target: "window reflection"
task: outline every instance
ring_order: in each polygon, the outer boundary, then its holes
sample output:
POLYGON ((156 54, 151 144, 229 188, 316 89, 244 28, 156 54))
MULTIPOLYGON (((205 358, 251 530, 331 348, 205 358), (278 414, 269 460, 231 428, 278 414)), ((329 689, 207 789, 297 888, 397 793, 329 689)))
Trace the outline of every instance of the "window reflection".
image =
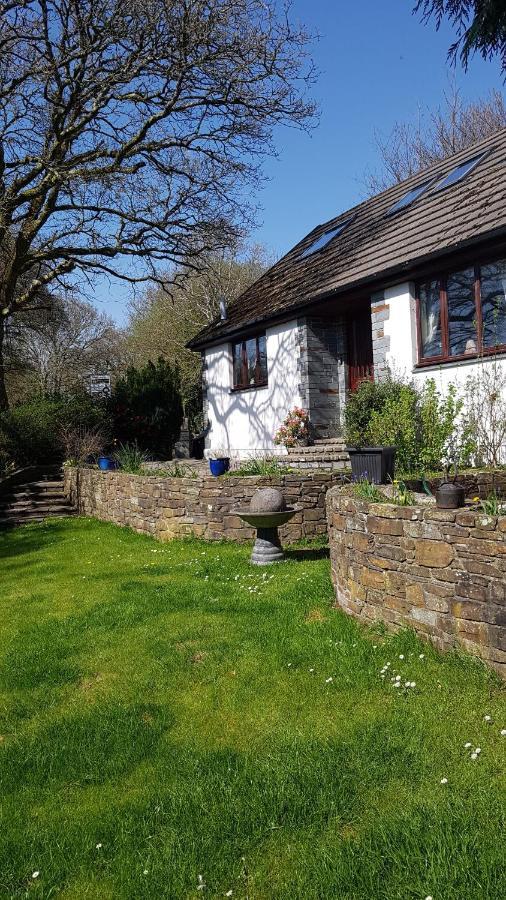
POLYGON ((483 346, 489 348, 506 344, 506 259, 493 264, 486 265, 481 268, 481 295, 483 330, 483 346))
POLYGON ((448 318, 449 334, 449 355, 454 356, 469 354, 475 354, 477 350, 476 310, 475 299, 475 277, 473 267, 448 276, 447 287, 448 318))
POLYGON ((440 304, 439 281, 432 281, 420 286, 420 309, 421 350, 423 358, 429 358, 441 355, 442 351, 441 323, 440 304))

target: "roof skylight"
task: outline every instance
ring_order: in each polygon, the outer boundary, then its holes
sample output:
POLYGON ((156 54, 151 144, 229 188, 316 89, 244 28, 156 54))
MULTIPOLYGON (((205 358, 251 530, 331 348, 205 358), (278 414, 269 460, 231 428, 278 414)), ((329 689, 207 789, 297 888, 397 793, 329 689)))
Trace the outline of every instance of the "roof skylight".
POLYGON ((329 231, 325 232, 317 238, 300 254, 300 258, 304 258, 322 249, 335 237, 342 232, 347 225, 352 221, 352 216, 340 223, 329 231))
POLYGON ((414 188, 413 188, 405 194, 388 209, 387 214, 388 215, 395 213, 411 204, 415 200, 433 183, 433 179, 426 181, 414 188))
POLYGON ((484 157, 487 153, 482 153, 458 165, 437 182, 434 187, 434 191, 437 191, 452 185, 463 179, 467 174, 473 170, 484 157))

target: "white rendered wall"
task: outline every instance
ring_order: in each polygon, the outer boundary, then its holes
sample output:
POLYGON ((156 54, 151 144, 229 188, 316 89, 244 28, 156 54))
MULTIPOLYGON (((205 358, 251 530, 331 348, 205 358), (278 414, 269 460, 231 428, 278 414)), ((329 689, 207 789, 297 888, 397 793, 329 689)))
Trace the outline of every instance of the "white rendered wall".
POLYGON ((290 321, 266 330, 267 346, 268 386, 250 390, 232 392, 232 349, 229 343, 206 349, 205 355, 206 364, 207 408, 211 428, 207 441, 206 455, 210 456, 215 449, 226 449, 231 456, 246 457, 267 452, 286 454, 285 448, 274 445, 273 436, 290 409, 300 404, 298 364, 299 352, 297 321, 290 321))
MULTIPOLYGON (((389 348, 386 353, 386 362, 394 376, 412 379, 420 387, 428 379, 433 377, 439 390, 445 391, 452 383, 463 392, 467 377, 476 375, 484 368, 490 367, 493 363, 491 359, 462 361, 431 366, 423 369, 415 369, 417 358, 416 318, 415 309, 414 288, 412 284, 405 283, 386 290, 384 301, 389 308, 389 314, 384 323, 384 334, 389 340, 389 348)), ((499 359, 499 368, 506 373, 506 359, 499 359)))

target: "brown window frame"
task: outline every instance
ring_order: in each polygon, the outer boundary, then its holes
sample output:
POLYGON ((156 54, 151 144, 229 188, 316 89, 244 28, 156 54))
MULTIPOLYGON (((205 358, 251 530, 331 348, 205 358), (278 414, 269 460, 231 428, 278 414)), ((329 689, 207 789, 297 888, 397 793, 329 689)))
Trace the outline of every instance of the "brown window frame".
POLYGON ((415 283, 415 296, 417 343, 417 367, 424 367, 442 364, 449 364, 462 361, 477 359, 499 353, 506 352, 506 344, 499 344, 492 347, 483 347, 483 324, 481 294, 481 267, 495 262, 505 257, 501 256, 491 259, 483 260, 478 264, 466 266, 464 263, 461 268, 448 270, 443 274, 428 276, 421 279, 415 283), (474 268, 474 297, 476 316, 476 340, 477 348, 476 352, 454 355, 449 355, 449 328, 447 287, 448 277, 467 268, 474 268), (441 326, 442 353, 436 356, 426 357, 422 356, 422 343, 420 301, 420 287, 429 281, 437 281, 439 285, 440 314, 441 326))
POLYGON ((266 332, 264 331, 246 337, 232 343, 232 377, 233 385, 232 389, 234 392, 252 390, 268 386, 268 376, 262 377, 260 366, 260 359, 259 340, 266 337, 266 332), (248 381, 248 360, 246 348, 246 344, 251 340, 256 340, 256 350, 255 375, 253 385, 248 381), (236 371, 236 349, 239 344, 241 345, 241 373, 242 377, 241 381, 236 383, 235 379, 236 371))

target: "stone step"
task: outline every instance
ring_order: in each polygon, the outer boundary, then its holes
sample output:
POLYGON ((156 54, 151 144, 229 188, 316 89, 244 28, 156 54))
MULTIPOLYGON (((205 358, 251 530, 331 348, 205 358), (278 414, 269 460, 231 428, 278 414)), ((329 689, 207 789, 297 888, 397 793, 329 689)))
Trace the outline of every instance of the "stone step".
POLYGON ((75 515, 76 511, 70 503, 64 492, 64 485, 62 480, 55 477, 55 473, 51 473, 31 482, 13 484, 9 494, 0 495, 0 527, 4 528, 32 522, 40 522, 49 517, 65 517, 75 515))
POLYGON ((296 461, 303 460, 312 462, 325 461, 336 461, 349 462, 349 457, 347 453, 338 451, 307 453, 304 451, 300 451, 297 453, 290 454, 288 462, 290 464, 296 461))
POLYGON ((18 516, 22 517, 33 514, 48 515, 66 515, 74 512, 74 508, 69 503, 62 503, 60 504, 42 504, 20 505, 16 504, 0 507, 0 515, 7 516, 18 516))
POLYGON ((309 456, 321 456, 339 453, 347 458, 349 456, 346 452, 345 445, 337 442, 332 444, 327 442, 320 444, 316 444, 306 447, 300 447, 300 446, 288 448, 288 453, 289 457, 302 455, 309 456))

